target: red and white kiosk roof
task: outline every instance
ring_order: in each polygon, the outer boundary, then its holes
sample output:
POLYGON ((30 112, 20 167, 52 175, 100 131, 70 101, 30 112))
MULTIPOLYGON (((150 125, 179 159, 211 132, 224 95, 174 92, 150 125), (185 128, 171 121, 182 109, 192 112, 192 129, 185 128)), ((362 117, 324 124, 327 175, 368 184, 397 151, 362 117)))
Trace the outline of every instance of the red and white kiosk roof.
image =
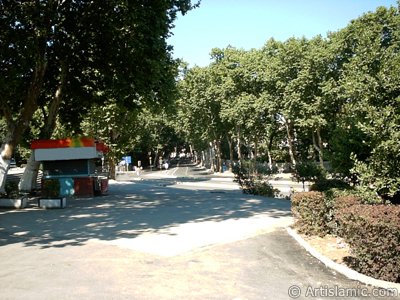
POLYGON ((95 139, 86 137, 80 137, 76 138, 55 139, 43 140, 36 140, 31 143, 31 148, 34 152, 35 160, 38 161, 71 160, 82 159, 92 159, 97 158, 102 156, 102 154, 107 152, 108 150, 107 146, 103 143, 95 142, 95 139))

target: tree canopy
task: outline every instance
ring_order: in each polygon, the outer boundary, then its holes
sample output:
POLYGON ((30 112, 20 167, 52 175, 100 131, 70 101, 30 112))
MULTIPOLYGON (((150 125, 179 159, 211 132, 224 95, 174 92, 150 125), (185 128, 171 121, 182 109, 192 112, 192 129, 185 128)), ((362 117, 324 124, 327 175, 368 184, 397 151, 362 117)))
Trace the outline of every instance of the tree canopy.
MULTIPOLYGON (((165 1, 123 1, 117 0, 96 2, 92 1, 1 1, 0 36, 0 71, 2 75, 0 86, 1 115, 5 121, 7 130, 1 149, 1 173, 4 174, 14 149, 19 143, 37 110, 41 111, 44 119, 51 118, 54 125, 55 116, 59 115, 62 122, 72 129, 78 127, 91 105, 112 98, 119 105, 133 109, 137 107, 154 104, 160 104, 171 99, 171 90, 174 86, 176 64, 171 55, 171 48, 166 41, 178 13, 184 14, 195 6, 188 0, 165 1)), ((4 190, 3 174, 0 178, 0 191, 4 190)))
POLYGON ((204 146, 226 135, 236 141, 237 158, 241 158, 242 147, 251 158, 270 162, 275 161, 290 162, 293 166, 302 161, 318 161, 321 167, 326 167, 324 161, 330 161, 333 175, 351 178, 364 188, 376 194, 393 196, 400 191, 400 142, 400 121, 399 117, 400 99, 400 52, 400 18, 398 8, 379 7, 375 12, 366 13, 338 32, 331 33, 325 38, 318 36, 312 39, 292 38, 282 42, 271 39, 260 49, 245 50, 232 47, 211 50, 211 64, 203 68, 192 68, 180 84, 181 96, 178 104, 189 140, 201 141, 204 146))

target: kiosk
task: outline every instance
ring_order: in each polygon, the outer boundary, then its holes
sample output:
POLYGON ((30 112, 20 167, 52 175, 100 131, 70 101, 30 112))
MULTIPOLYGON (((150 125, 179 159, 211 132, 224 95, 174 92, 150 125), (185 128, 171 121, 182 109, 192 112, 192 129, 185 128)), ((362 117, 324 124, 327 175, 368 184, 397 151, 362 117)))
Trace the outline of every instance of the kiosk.
POLYGON ((57 180, 60 186, 59 195, 62 197, 68 197, 72 196, 79 197, 91 197, 108 193, 108 174, 104 167, 104 155, 108 150, 107 146, 103 143, 95 142, 94 138, 82 137, 78 138, 71 138, 48 140, 36 140, 31 143, 31 148, 34 152, 35 160, 42 163, 43 172, 42 189, 46 186, 46 181, 52 181, 57 180))

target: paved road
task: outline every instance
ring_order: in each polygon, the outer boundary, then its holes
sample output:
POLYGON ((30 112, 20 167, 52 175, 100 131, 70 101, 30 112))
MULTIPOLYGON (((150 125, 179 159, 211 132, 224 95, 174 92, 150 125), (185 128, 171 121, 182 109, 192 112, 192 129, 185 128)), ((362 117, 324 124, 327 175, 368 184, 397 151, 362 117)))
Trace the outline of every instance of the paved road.
MULTIPOLYGON (((21 210, 0 210, 0 299, 276 299, 290 299, 288 291, 295 293, 300 289, 302 293, 299 299, 322 299, 324 290, 351 288, 360 290, 364 287, 337 274, 328 269, 302 249, 283 229, 292 222, 289 202, 285 200, 269 199, 242 194, 230 177, 207 175, 203 169, 180 165, 178 169, 142 174, 143 180, 111 182, 109 195, 92 199, 72 199, 65 210, 40 210, 32 203, 32 208, 21 210)), ((365 296, 357 299, 374 299, 365 296)))
MULTIPOLYGON (((134 180, 158 177, 171 178, 202 178, 206 177, 210 178, 217 177, 221 178, 225 177, 225 174, 229 174, 229 172, 222 174, 219 176, 210 175, 210 171, 200 168, 194 168, 192 164, 190 164, 188 160, 172 160, 170 164, 172 166, 167 170, 154 169, 157 171, 151 172, 144 171, 139 177, 135 172, 121 172, 118 177, 122 180, 134 180)), ((269 181, 274 188, 278 189, 282 198, 289 197, 293 191, 297 192, 304 191, 303 183, 294 181, 291 174, 287 173, 274 174, 269 181)), ((306 182, 305 185, 305 190, 308 190, 310 183, 306 182)), ((227 176, 233 176, 231 174, 227 176)))

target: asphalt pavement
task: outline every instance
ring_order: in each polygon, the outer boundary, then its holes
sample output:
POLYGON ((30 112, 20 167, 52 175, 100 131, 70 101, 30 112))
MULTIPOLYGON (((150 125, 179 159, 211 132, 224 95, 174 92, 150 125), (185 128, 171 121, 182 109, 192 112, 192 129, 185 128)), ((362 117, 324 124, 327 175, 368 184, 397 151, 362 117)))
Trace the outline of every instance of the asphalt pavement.
MULTIPOLYGON (((119 174, 119 181, 110 182, 109 196, 83 199, 69 199, 67 208, 46 210, 37 208, 33 198, 29 209, 17 210, 0 210, 0 299, 243 299, 323 299, 328 292, 335 294, 329 299, 343 299, 342 292, 355 292, 353 299, 377 299, 366 295, 374 290, 332 271, 310 255, 287 234, 285 228, 291 224, 290 201, 281 199, 272 199, 243 194, 232 180, 231 174, 214 175, 203 169, 189 165, 180 165, 170 169, 153 172, 144 172, 138 176, 119 174)), ((399 299, 387 297, 380 299, 399 299)))

